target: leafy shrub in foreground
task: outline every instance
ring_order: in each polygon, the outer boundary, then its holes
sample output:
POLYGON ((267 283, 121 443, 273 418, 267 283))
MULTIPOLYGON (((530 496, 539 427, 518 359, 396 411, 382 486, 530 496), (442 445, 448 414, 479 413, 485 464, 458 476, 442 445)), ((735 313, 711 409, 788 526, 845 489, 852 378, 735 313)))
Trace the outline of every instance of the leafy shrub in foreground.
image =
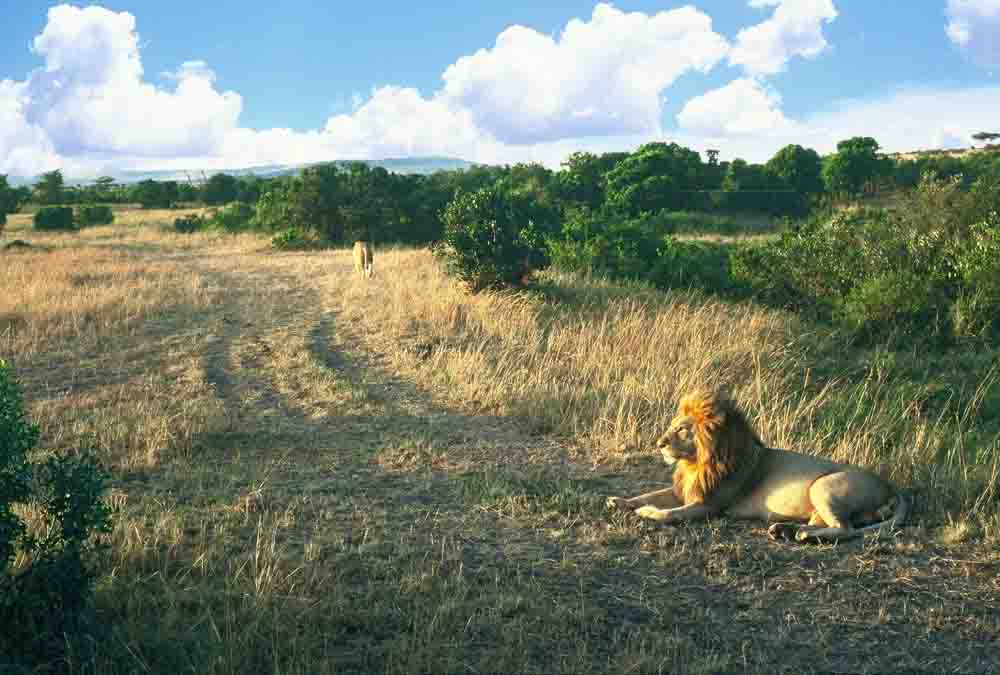
POLYGON ((30 463, 28 455, 38 441, 38 428, 29 422, 24 412, 20 389, 8 364, 0 360, 0 672, 16 665, 27 666, 47 659, 78 631, 80 620, 91 594, 94 572, 88 561, 96 549, 92 535, 109 530, 109 512, 101 499, 104 477, 95 460, 86 452, 74 457, 56 456, 39 463, 30 463), (44 521, 30 528, 21 520, 15 506, 31 504, 44 521), (10 565, 16 553, 22 556, 21 569, 15 570, 10 565))
POLYGON ((434 253, 443 263, 447 272, 460 278, 472 292, 524 285, 531 271, 546 267, 550 263, 544 241, 552 231, 556 216, 527 193, 511 190, 502 180, 493 185, 471 192, 459 192, 443 213, 444 231, 443 241, 434 247, 434 253))
POLYGON ((77 217, 77 221, 81 227, 113 223, 114 219, 114 215, 110 206, 104 205, 83 205, 78 208, 77 217))
POLYGON ((53 231, 67 231, 76 229, 72 207, 59 207, 48 206, 40 208, 35 214, 33 221, 34 229, 38 230, 53 231))

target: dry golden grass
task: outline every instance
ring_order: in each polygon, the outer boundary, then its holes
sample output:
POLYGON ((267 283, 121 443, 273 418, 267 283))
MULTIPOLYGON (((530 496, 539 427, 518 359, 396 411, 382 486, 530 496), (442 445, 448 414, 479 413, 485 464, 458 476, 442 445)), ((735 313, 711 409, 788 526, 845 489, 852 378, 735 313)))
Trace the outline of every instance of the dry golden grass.
POLYGON ((98 339, 129 333, 138 323, 153 320, 157 314, 175 311, 194 313, 205 310, 212 297, 198 275, 177 263, 165 262, 149 263, 141 254, 95 248, 66 247, 47 252, 30 251, 6 256, 0 274, 0 282, 6 291, 0 298, 0 333, 7 335, 6 349, 20 356, 32 354, 44 349, 60 348, 67 344, 86 344, 98 339))
POLYGON ((853 360, 846 346, 782 313, 698 297, 546 275, 544 294, 469 296, 443 276, 426 251, 380 248, 379 275, 367 282, 351 274, 350 250, 276 254, 254 236, 165 234, 161 222, 135 227, 118 224, 73 235, 13 234, 50 248, 0 256, 0 318, 0 358, 13 358, 48 453, 91 444, 111 468, 116 520, 98 586, 91 639, 71 643, 66 659, 48 670, 74 673, 189 672, 208 673, 471 672, 782 672, 986 669, 1000 660, 996 439, 979 413, 996 376, 986 367, 949 402, 905 385, 875 355, 853 360), (889 470, 890 477, 915 492, 922 509, 899 538, 837 547, 788 547, 767 542, 760 527, 723 521, 662 529, 604 510, 603 497, 654 486, 668 477, 648 443, 671 415, 679 393, 702 382, 727 383, 770 443, 889 470))
POLYGON ((686 293, 624 292, 615 285, 583 284, 568 276, 549 276, 556 290, 551 298, 506 294, 467 295, 433 266, 425 252, 398 250, 384 254, 389 273, 377 288, 352 285, 345 300, 345 315, 382 341, 376 347, 395 356, 396 364, 412 364, 413 377, 437 383, 455 404, 527 420, 534 431, 556 434, 586 448, 588 460, 598 464, 647 453, 683 393, 701 385, 727 385, 765 440, 774 446, 828 455, 837 460, 886 470, 891 479, 905 485, 920 485, 936 507, 951 506, 973 511, 996 502, 1000 462, 1000 444, 995 436, 971 460, 966 433, 975 423, 979 408, 998 378, 996 367, 980 372, 964 396, 930 416, 920 412, 920 392, 895 389, 874 364, 853 383, 836 376, 817 382, 811 372, 816 340, 790 315, 750 304, 732 305, 686 293))

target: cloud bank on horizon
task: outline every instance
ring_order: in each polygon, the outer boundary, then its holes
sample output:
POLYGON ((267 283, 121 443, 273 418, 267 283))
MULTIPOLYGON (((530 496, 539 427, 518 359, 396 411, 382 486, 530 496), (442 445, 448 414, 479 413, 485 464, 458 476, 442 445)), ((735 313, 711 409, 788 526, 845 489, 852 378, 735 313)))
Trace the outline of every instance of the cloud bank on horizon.
MULTIPOLYGON (((823 58, 832 48, 823 29, 839 17, 833 0, 750 0, 749 6, 769 15, 728 39, 714 30, 711 16, 691 5, 650 14, 623 11, 599 2, 588 19, 572 18, 555 38, 523 25, 512 25, 498 35, 494 45, 461 57, 442 72, 442 87, 428 96, 411 87, 391 85, 374 88, 367 100, 356 100, 350 112, 331 116, 321 128, 303 132, 284 128, 252 129, 239 125, 244 99, 235 91, 219 91, 211 65, 194 57, 169 74, 166 88, 145 79, 136 16, 96 6, 61 5, 49 8, 46 25, 29 47, 45 64, 20 80, 0 80, 0 173, 28 176, 58 167, 82 176, 125 168, 234 168, 268 164, 296 164, 324 160, 443 155, 483 162, 539 161, 554 167, 571 152, 628 149, 651 140, 674 140, 697 150, 720 146, 726 156, 761 161, 789 142, 827 151, 839 140, 854 135, 875 135, 887 149, 963 145, 973 132, 996 125, 989 111, 1000 109, 1000 86, 952 90, 900 89, 872 99, 838 102, 822 113, 795 120, 782 112, 782 97, 770 79, 802 60, 823 58), (689 99, 665 128, 664 96, 681 76, 707 74, 721 65, 743 71, 728 83, 689 99)), ((972 60, 986 67, 1000 66, 1000 0, 947 0, 941 30, 972 60)))

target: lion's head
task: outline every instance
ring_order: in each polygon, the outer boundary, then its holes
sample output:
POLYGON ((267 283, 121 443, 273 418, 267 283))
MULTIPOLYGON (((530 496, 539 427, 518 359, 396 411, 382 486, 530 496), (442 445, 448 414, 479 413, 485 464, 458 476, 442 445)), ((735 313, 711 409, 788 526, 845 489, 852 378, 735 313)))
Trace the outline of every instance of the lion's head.
POLYGON ((667 464, 676 465, 674 482, 679 498, 686 503, 699 503, 727 477, 741 467, 763 444, 742 413, 724 392, 695 392, 684 397, 680 403, 678 413, 671 422, 668 429, 656 442, 667 464))

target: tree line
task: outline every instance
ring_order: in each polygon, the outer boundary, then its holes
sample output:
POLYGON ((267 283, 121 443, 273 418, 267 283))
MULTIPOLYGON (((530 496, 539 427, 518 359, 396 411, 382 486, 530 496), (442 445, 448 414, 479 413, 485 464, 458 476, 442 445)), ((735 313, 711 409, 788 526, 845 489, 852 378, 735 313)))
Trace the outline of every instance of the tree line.
POLYGON ((397 174, 363 163, 323 164, 303 169, 299 175, 268 178, 217 173, 201 183, 147 180, 124 186, 107 176, 84 186, 67 186, 60 171, 45 173, 33 187, 12 188, 0 178, 0 214, 15 212, 21 204, 138 204, 145 208, 171 208, 183 203, 219 206, 238 201, 253 207, 245 225, 273 231, 294 227, 313 232, 334 243, 364 237, 380 241, 429 242, 441 239, 444 208, 461 192, 472 192, 501 181, 530 197, 553 218, 562 221, 580 212, 629 218, 674 211, 763 213, 773 216, 801 217, 825 200, 856 197, 866 192, 915 187, 922 175, 930 171, 944 178, 960 175, 967 186, 983 175, 1000 175, 1000 152, 981 152, 964 157, 930 156, 900 162, 882 154, 875 138, 857 137, 839 142, 836 152, 822 158, 815 150, 788 144, 762 165, 740 160, 717 162, 717 152, 711 150, 706 161, 695 151, 675 143, 649 142, 632 152, 572 153, 555 172, 537 163, 508 166, 476 166, 461 170, 447 170, 428 175, 397 174))

